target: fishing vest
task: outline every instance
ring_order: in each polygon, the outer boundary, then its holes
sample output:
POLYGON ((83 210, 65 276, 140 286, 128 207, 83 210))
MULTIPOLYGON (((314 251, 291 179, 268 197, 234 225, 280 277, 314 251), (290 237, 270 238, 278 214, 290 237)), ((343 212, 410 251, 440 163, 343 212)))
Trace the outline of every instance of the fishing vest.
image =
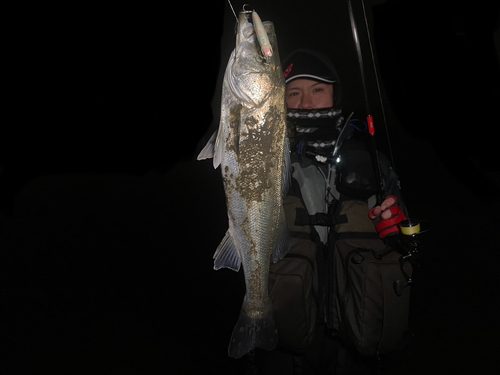
MULTIPOLYGON (((411 275, 411 266, 400 264, 400 254, 390 248, 379 238, 368 212, 376 203, 373 177, 370 172, 369 152, 356 138, 344 140, 333 163, 321 164, 297 155, 292 155, 292 186, 284 201, 285 214, 291 239, 290 251, 282 260, 270 267, 270 291, 279 338, 278 346, 296 353, 305 353, 311 345, 318 322, 322 322, 334 336, 338 336, 365 356, 400 349, 409 314, 409 288, 404 289, 400 295, 394 292, 393 283, 404 280, 403 273, 411 275), (363 286, 366 282, 370 287, 366 295, 363 286)), ((397 177, 390 167, 388 160, 381 155, 386 193, 397 197, 401 202, 397 177)))

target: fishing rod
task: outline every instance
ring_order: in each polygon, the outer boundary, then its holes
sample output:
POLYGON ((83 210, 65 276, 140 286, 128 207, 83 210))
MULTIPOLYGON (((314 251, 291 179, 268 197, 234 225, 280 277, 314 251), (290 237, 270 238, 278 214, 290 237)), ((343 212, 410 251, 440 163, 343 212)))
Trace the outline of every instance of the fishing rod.
MULTIPOLYGON (((399 261, 401 270, 404 280, 395 280, 393 286, 394 290, 397 295, 401 295, 404 289, 412 284, 412 278, 404 269, 405 264, 420 255, 421 251, 420 246, 419 236, 432 228, 428 223, 428 228, 421 230, 420 220, 415 218, 405 218, 398 225, 400 228, 400 236, 387 236, 384 240, 401 254, 399 261)), ((352 4, 352 0, 347 0, 351 26, 359 63, 367 116, 370 151, 379 191, 377 195, 377 204, 380 205, 385 198, 385 193, 380 162, 377 151, 374 122, 371 114, 370 105, 367 92, 367 87, 362 52, 352 4)), ((369 27, 366 15, 364 0, 360 0, 362 6, 371 59, 373 66, 382 112, 383 120, 385 125, 391 160, 394 169, 394 161, 381 92, 370 35, 369 27)))
MULTIPOLYGON (((375 127, 373 117, 371 113, 368 95, 363 58, 359 36, 351 0, 347 0, 350 22, 357 53, 364 96, 365 106, 367 113, 367 123, 368 127, 370 152, 374 170, 378 190, 377 197, 377 205, 381 205, 385 198, 385 193, 384 186, 378 153, 375 135, 375 127)), ((367 35, 370 48, 372 62, 375 74, 376 82, 381 103, 382 112, 387 134, 388 136, 387 125, 383 103, 381 97, 381 93, 379 81, 377 73, 368 24, 366 16, 364 1, 360 0, 362 5, 367 35)), ((388 137, 390 153, 392 164, 394 168, 394 162, 389 137, 388 137)))

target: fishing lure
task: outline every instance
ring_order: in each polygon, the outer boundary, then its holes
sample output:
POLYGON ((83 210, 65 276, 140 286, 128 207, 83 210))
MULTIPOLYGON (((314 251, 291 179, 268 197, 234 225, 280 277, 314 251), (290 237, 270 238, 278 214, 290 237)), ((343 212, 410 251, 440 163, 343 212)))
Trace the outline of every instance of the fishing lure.
MULTIPOLYGON (((252 11, 252 20, 257 38, 263 54, 266 58, 270 58, 273 54, 272 47, 260 17, 255 11, 252 11)), ((235 17, 238 23, 238 17, 237 17, 231 2, 232 1, 228 0, 228 2, 235 17)), ((245 6, 249 4, 243 4, 243 12, 250 13, 250 11, 245 11, 245 6)))
POLYGON ((267 34, 265 30, 264 26, 257 12, 252 11, 252 20, 254 28, 261 50, 263 54, 266 58, 270 58, 273 54, 272 47, 267 34))

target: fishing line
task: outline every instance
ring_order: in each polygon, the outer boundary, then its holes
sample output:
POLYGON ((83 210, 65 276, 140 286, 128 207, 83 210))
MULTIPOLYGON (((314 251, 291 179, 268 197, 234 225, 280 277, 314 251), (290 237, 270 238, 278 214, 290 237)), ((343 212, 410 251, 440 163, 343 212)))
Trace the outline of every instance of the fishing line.
POLYGON ((238 18, 230 1, 231 0, 228 0, 228 2, 235 17, 238 22, 238 18))
POLYGON ((354 14, 351 1, 348 1, 348 7, 351 26, 352 31, 358 57, 358 61, 360 68, 360 72, 363 88, 364 97, 365 101, 365 104, 368 114, 371 114, 370 110, 368 97, 366 87, 366 83, 364 69, 364 64, 363 64, 361 48, 358 35, 357 28, 355 27, 356 23, 355 24, 354 14))
POLYGON ((366 131, 368 128, 368 126, 366 122, 358 119, 352 119, 349 124, 349 126, 350 126, 361 132, 364 131, 366 131), (357 125, 354 125, 357 123, 362 123, 364 125, 364 129, 360 129, 357 125))

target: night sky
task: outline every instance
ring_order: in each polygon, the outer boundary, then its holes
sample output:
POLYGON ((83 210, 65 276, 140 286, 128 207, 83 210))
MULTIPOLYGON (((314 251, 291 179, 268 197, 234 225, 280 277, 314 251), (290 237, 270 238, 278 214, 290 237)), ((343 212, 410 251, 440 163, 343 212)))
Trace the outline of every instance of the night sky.
MULTIPOLYGON (((1 342, 1 373, 94 374, 234 374, 242 372, 242 362, 228 358, 226 350, 244 293, 243 273, 212 269, 212 255, 228 227, 220 172, 208 161, 196 162, 196 155, 218 125, 222 74, 234 44, 234 17, 226 1, 219 2, 141 5, 92 5, 28 8, 14 12, 8 37, 14 49, 8 55, 9 96, 7 108, 12 110, 2 125, 2 158, 0 162, 1 342)), ((500 242, 498 238, 500 183, 496 135, 500 90, 498 2, 475 2, 463 7, 454 1, 365 1, 367 16, 381 85, 386 125, 376 85, 360 1, 353 1, 363 52, 371 111, 375 119, 379 149, 393 159, 410 215, 427 221, 432 230, 421 236, 424 252, 415 270, 410 325, 414 338, 411 354, 399 353, 390 359, 390 374, 493 374, 498 362, 500 329, 498 323, 500 242)), ((282 60, 296 48, 319 49, 331 57, 342 79, 344 112, 366 117, 358 62, 345 1, 278 0, 250 4, 264 20, 274 21, 282 60)), ((242 3, 232 2, 237 11, 242 3)))

